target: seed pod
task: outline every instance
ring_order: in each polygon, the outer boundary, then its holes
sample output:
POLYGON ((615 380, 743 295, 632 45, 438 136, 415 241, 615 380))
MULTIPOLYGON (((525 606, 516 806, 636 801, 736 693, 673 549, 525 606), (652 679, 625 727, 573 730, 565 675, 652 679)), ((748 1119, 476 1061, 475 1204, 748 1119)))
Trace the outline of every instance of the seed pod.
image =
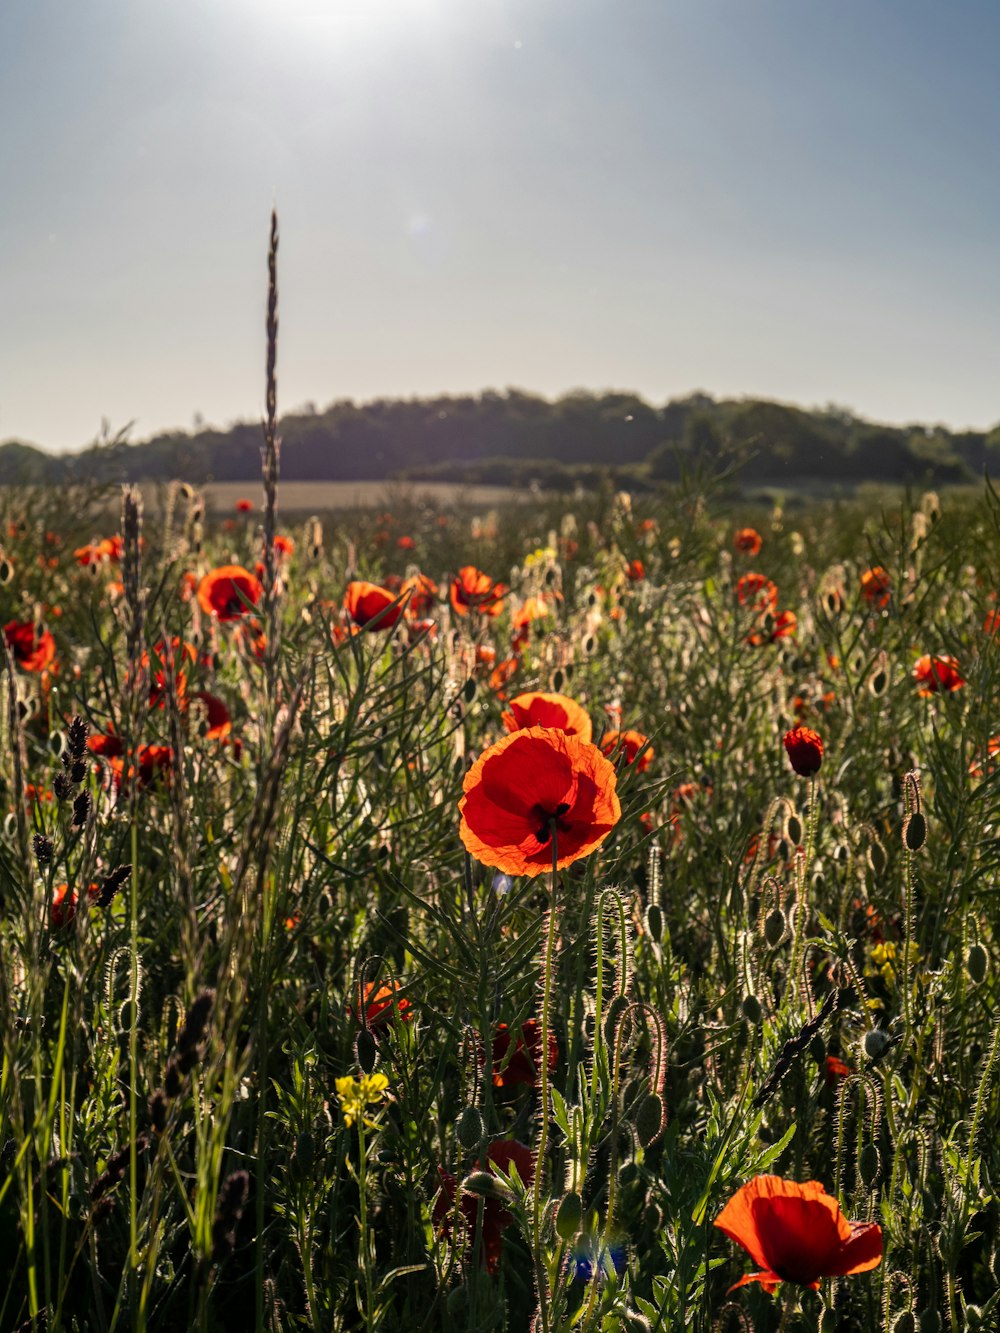
POLYGON ((646 922, 648 933, 655 943, 660 943, 662 939, 663 921, 662 910, 658 904, 652 903, 647 907, 646 922))
POLYGON ((904 841, 907 848, 912 851, 916 851, 923 847, 926 837, 926 819, 920 811, 914 811, 905 821, 903 831, 904 841))
POLYGON ((971 979, 977 984, 981 984, 985 980, 988 962, 988 955, 983 945, 977 942, 970 947, 966 959, 966 966, 971 979))
POLYGON ((749 994, 743 998, 741 1007, 744 1018, 754 1026, 759 1026, 762 1020, 762 1011, 760 1003, 756 996, 749 994))
POLYGON ((375 1039, 369 1028, 363 1026, 358 1032, 355 1042, 355 1053, 358 1063, 365 1074, 371 1074, 375 1068, 378 1061, 378 1047, 375 1039))
POLYGON ((881 1158, 877 1147, 874 1143, 869 1141, 863 1145, 858 1157, 858 1169, 861 1179, 868 1190, 873 1188, 879 1176, 881 1169, 881 1158))
POLYGON ((652 1092, 643 1097, 635 1117, 635 1127, 640 1142, 644 1148, 649 1148, 656 1142, 662 1132, 665 1122, 665 1109, 662 1097, 658 1093, 652 1092))
POLYGON ((564 1241, 570 1241, 576 1236, 581 1227, 583 1211, 581 1196, 575 1192, 570 1192, 563 1197, 557 1208, 555 1223, 557 1235, 564 1241))
POLYGON ((464 1108, 458 1118, 456 1130, 456 1134, 459 1144, 468 1151, 472 1151, 478 1148, 485 1136, 485 1124, 481 1113, 477 1107, 470 1105, 464 1108))
POLYGON ((763 933, 768 947, 775 948, 780 944, 786 933, 787 925, 785 914, 780 907, 775 907, 768 914, 765 920, 763 933))

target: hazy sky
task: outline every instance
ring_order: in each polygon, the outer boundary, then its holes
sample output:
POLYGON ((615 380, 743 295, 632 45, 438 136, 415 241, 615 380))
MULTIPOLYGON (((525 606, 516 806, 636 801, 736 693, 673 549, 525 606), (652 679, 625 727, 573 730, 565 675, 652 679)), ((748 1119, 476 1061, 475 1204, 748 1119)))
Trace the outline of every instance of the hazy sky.
POLYGON ((575 387, 636 389, 656 401, 695 390, 844 404, 874 418, 984 426, 1000 420, 1000 11, 997 0, 390 0, 0 0, 0 432, 59 449, 88 443, 105 417, 115 429, 134 419, 136 438, 203 417, 216 424, 261 414, 266 227, 273 201, 281 218, 279 405, 513 385, 551 394, 575 387))

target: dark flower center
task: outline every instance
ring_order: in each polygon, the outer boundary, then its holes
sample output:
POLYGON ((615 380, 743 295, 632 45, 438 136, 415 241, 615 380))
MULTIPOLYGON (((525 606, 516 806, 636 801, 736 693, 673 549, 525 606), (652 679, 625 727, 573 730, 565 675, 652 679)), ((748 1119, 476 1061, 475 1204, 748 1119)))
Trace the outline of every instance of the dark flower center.
POLYGON ((564 832, 568 831, 568 826, 562 822, 562 817, 569 811, 570 807, 569 803, 563 802, 558 805, 554 811, 550 812, 538 802, 532 810, 532 817, 538 821, 538 827, 535 835, 539 842, 543 845, 550 841, 554 825, 564 832))

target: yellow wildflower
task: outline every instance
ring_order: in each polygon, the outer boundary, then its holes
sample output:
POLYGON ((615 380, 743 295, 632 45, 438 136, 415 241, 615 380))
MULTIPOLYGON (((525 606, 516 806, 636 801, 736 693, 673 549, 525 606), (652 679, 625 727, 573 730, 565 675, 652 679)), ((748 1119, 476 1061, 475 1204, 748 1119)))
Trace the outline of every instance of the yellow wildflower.
POLYGON ((365 1074, 358 1078, 347 1076, 335 1080, 336 1093, 340 1102, 345 1125, 350 1128, 356 1120, 363 1119, 366 1127, 373 1127, 374 1122, 365 1117, 364 1113, 367 1106, 376 1105, 383 1100, 388 1088, 388 1079, 383 1073, 369 1075, 365 1074))

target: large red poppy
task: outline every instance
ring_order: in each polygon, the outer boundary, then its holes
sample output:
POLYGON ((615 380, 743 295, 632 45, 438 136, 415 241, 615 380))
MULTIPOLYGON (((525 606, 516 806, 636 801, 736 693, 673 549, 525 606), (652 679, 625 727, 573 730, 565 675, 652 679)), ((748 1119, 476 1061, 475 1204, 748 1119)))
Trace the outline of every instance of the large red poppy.
POLYGON ((18 667, 27 672, 40 672, 46 670, 52 663, 55 657, 55 641, 50 632, 38 626, 32 621, 23 622, 11 621, 6 624, 4 631, 7 644, 18 667))
POLYGON ((195 711, 199 721, 199 728, 205 740, 223 741, 230 735, 232 728, 231 718, 226 704, 218 696, 206 691, 191 692, 185 701, 188 708, 195 704, 195 711))
MULTIPOLYGON (((487 1196, 484 1200, 481 1232, 482 1242, 482 1260, 490 1273, 496 1273, 500 1264, 503 1231, 514 1219, 498 1198, 487 1196)), ((524 1185, 532 1185, 534 1177, 534 1159, 529 1148, 516 1140, 501 1140, 490 1144, 487 1154, 487 1166, 493 1175, 497 1166, 508 1176, 513 1163, 524 1185)), ((432 1213, 432 1220, 442 1235, 450 1238, 455 1215, 456 1177, 438 1167, 441 1190, 432 1213)), ((462 1192, 459 1209, 468 1245, 475 1234, 479 1199, 476 1194, 462 1192)))
POLYGON ((460 834, 467 851, 476 859, 507 874, 536 876, 552 866, 554 832, 558 869, 596 850, 621 816, 614 769, 595 746, 563 732, 535 726, 512 733, 485 751, 466 775, 459 807, 462 815, 460 834))
POLYGON ((534 726, 550 728, 574 735, 587 742, 592 740, 592 722, 590 716, 582 706, 567 696, 559 693, 529 692, 520 694, 509 701, 509 711, 502 713, 502 721, 508 733, 534 726))
POLYGON ((965 685, 965 679, 961 676, 957 659, 953 656, 938 656, 924 655, 919 658, 913 669, 913 677, 919 686, 918 693, 920 697, 928 697, 938 692, 953 692, 965 685))
POLYGON ((757 1281, 772 1293, 780 1281, 791 1281, 817 1289, 822 1278, 855 1274, 876 1268, 882 1259, 882 1233, 878 1223, 850 1223, 843 1215, 835 1198, 826 1194, 820 1182, 810 1181, 802 1184, 771 1175, 759 1175, 740 1188, 713 1223, 743 1247, 762 1270, 745 1276, 735 1286, 757 1281))
POLYGON ((759 572, 753 571, 740 576, 736 584, 736 594, 739 605, 749 605, 759 612, 763 613, 772 612, 777 608, 778 590, 774 582, 759 572))
MULTIPOLYGON (((514 1041, 514 1049, 511 1053, 512 1034, 506 1024, 499 1024, 492 1043, 492 1080, 495 1087, 505 1089, 520 1086, 534 1087, 537 1083, 542 1056, 541 1024, 535 1019, 529 1019, 521 1027, 520 1034, 514 1041)), ((548 1042, 548 1068, 551 1073, 556 1069, 558 1052, 555 1034, 550 1031, 548 1042)))
POLYGON ((220 621, 230 621, 238 619, 259 602, 263 594, 263 588, 258 578, 241 566, 229 565, 217 568, 203 577, 197 589, 197 600, 205 615, 214 616, 220 621))
POLYGON ((351 581, 345 592, 344 605, 353 622, 363 629, 375 631, 392 628, 398 621, 403 613, 405 598, 400 600, 395 592, 375 584, 363 581, 351 581))
POLYGON ((801 776, 811 776, 818 772, 821 766, 824 752, 824 745, 821 737, 816 731, 804 726, 797 726, 784 734, 783 743, 790 762, 795 772, 801 776))
POLYGON ((475 612, 492 617, 500 614, 504 597, 509 590, 504 584, 495 581, 487 574, 472 565, 461 568, 450 586, 450 602, 456 614, 465 615, 475 612))

